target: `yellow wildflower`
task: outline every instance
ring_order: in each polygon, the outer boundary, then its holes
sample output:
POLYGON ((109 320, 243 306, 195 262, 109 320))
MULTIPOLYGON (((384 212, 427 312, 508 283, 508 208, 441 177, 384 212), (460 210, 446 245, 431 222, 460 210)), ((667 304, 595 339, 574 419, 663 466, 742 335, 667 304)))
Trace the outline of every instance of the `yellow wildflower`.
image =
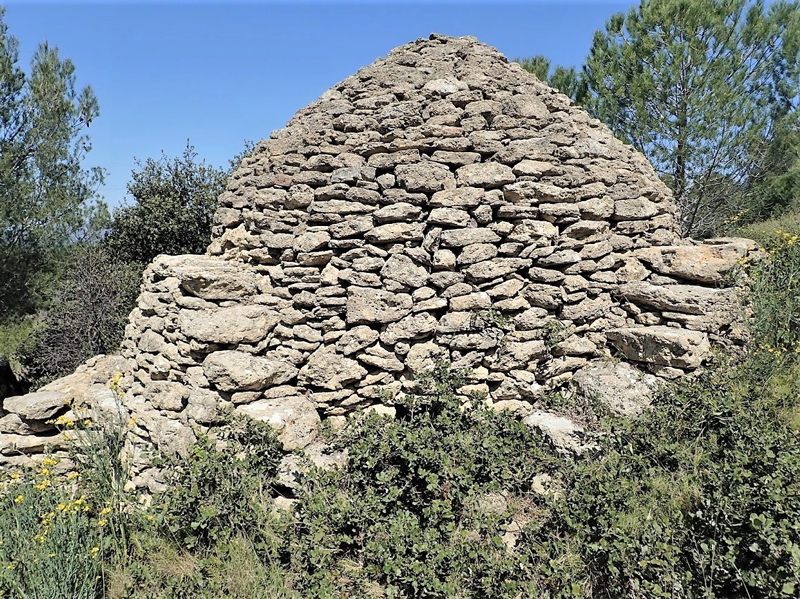
POLYGON ((17 504, 19 504, 23 502, 24 500, 24 495, 20 494, 14 499, 14 503, 17 504))
POLYGON ((85 496, 82 495, 81 497, 74 502, 76 506, 79 506, 85 503, 85 496))
POLYGON ((58 464, 58 460, 55 459, 51 457, 49 457, 44 460, 43 459, 42 465, 46 467, 48 467, 53 466, 58 464))
POLYGON ((105 519, 99 519, 98 521, 98 525, 101 527, 105 526, 107 524, 107 520, 105 519))
POLYGON ((104 508, 103 508, 100 513, 100 516, 103 516, 109 514, 111 511, 112 510, 108 507, 104 508))
POLYGON ((16 480, 20 478, 20 476, 21 476, 19 472, 12 472, 10 476, 12 480, 16 480))
POLYGON ((99 552, 100 551, 99 547, 96 546, 92 548, 90 553, 91 553, 92 556, 96 556, 99 552))
POLYGON ((67 477, 66 476, 67 480, 72 480, 78 477, 80 475, 76 472, 70 472, 67 477))

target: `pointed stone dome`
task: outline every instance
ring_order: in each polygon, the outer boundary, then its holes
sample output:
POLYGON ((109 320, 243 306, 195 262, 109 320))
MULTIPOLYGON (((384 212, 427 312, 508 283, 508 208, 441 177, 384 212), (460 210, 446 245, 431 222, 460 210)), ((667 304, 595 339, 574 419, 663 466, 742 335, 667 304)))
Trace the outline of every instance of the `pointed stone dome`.
POLYGON ((645 158, 614 138, 609 129, 497 51, 471 37, 455 38, 433 35, 397 49, 330 89, 316 102, 299 111, 286 127, 261 143, 232 178, 227 192, 221 198, 211 253, 260 261, 265 249, 283 250, 288 238, 279 235, 295 235, 333 225, 331 249, 354 247, 355 241, 372 227, 401 222, 379 230, 377 236, 393 230, 416 231, 435 208, 466 209, 470 217, 463 223, 440 223, 444 227, 483 228, 490 222, 534 219, 555 226, 543 228, 554 233, 582 220, 590 223, 566 235, 575 238, 604 230, 640 240, 638 245, 673 243, 676 239, 675 203, 645 158), (372 212, 395 203, 417 207, 401 218, 372 217, 372 212))
MULTIPOLYGON (((543 393, 571 383, 605 399, 616 412, 635 413, 658 377, 674 378, 701 366, 713 342, 738 343, 739 303, 732 288, 725 288, 726 273, 756 248, 745 240, 711 240, 701 244, 679 238, 674 199, 646 159, 568 99, 476 39, 433 36, 397 49, 332 88, 257 147, 231 178, 220 199, 207 256, 161 256, 148 268, 137 308, 132 312, 122 352, 131 365, 123 381, 126 407, 136 418, 131 445, 180 455, 200 430, 209 430, 233 409, 278 426, 286 450, 313 445, 320 420, 367 408, 391 414, 397 395, 418 391, 415 374, 443 361, 468 373, 464 396, 481 391, 494 406, 529 413, 532 426, 575 426, 535 408, 543 393)), ((159 489, 158 474, 142 457, 134 484, 159 489)), ((75 397, 90 393, 73 381, 52 390, 75 397)), ((47 398, 58 411, 65 397, 47 398)))

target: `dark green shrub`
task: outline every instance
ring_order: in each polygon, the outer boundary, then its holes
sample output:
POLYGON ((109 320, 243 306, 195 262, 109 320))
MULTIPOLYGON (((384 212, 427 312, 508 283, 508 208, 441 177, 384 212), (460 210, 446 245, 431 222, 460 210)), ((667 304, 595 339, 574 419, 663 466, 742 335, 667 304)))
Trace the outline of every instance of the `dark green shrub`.
POLYGON ((431 395, 409 397, 400 407, 397 420, 371 415, 350 426, 338 441, 349 450, 349 465, 341 472, 317 472, 307 479, 306 492, 296 511, 296 522, 285 547, 286 557, 308 597, 359 596, 380 590, 386 597, 514 597, 524 588, 532 570, 524 557, 510 555, 501 538, 520 503, 539 503, 530 491, 533 476, 554 469, 555 460, 543 449, 541 439, 512 415, 494 413, 477 400, 463 407, 453 391, 463 382, 440 365, 426 381, 431 395), (491 493, 501 493, 509 503, 497 511, 480 508, 491 493))
POLYGON ((599 459, 577 463, 568 471, 565 498, 547 517, 530 529, 534 559, 547 566, 542 570, 544 585, 553 596, 595 596, 607 593, 614 597, 791 597, 800 569, 800 445, 796 426, 786 419, 786 408, 797 408, 797 397, 775 394, 751 372, 740 375, 724 369, 666 391, 653 409, 638 421, 605 421, 608 428, 599 459))
POLYGON ((228 539, 240 533, 255 539, 259 538, 260 528, 270 516, 272 495, 272 482, 282 455, 275 431, 267 424, 245 417, 235 417, 220 433, 217 440, 202 436, 191 448, 189 456, 173 464, 174 474, 169 491, 162 500, 164 522, 170 533, 174 535, 187 547, 207 547, 216 541, 228 539))

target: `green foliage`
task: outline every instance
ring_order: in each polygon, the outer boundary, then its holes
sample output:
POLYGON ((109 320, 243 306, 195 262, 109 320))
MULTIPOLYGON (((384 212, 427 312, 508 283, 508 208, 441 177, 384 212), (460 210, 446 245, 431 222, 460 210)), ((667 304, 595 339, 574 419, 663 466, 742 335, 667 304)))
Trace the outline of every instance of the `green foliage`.
POLYGON ((95 245, 83 245, 70 248, 62 277, 53 287, 51 306, 39 316, 37 328, 26 341, 27 346, 17 353, 22 353, 26 378, 34 383, 44 383, 70 373, 79 365, 94 355, 112 353, 118 350, 130 312, 134 306, 141 280, 142 266, 135 263, 126 263, 116 260, 103 247, 95 245))
POLYGON ((513 597, 523 589, 529 563, 509 555, 501 539, 504 525, 510 522, 516 499, 521 503, 532 502, 530 489, 534 475, 553 469, 555 461, 542 447, 541 439, 526 426, 508 414, 496 414, 477 400, 463 407, 454 392, 464 382, 448 374, 446 367, 440 366, 421 382, 430 394, 410 397, 400 405, 396 421, 372 414, 345 431, 339 443, 350 451, 347 468, 339 472, 317 472, 307 479, 303 500, 298 506, 286 556, 305 597, 362 596, 379 590, 386 597, 513 597), (509 505, 495 512, 481 507, 491 493, 509 498, 509 505))
POLYGON ((570 97, 579 104, 583 104, 586 99, 588 91, 585 80, 581 77, 581 73, 574 67, 557 66, 551 71, 551 61, 542 55, 538 55, 529 58, 517 59, 523 68, 534 75, 541 81, 545 82, 570 97))
POLYGON ((544 340, 549 348, 553 348, 566 339, 569 333, 566 325, 559 320, 552 319, 546 321, 543 327, 544 335, 544 340))
POLYGON ((269 547, 273 542, 263 525, 270 520, 272 485, 282 453, 274 429, 267 424, 244 417, 235 417, 221 432, 217 441, 203 436, 192 446, 189 456, 173 464, 175 475, 169 491, 163 499, 163 517, 167 529, 187 547, 208 547, 218 541, 226 541, 236 534, 248 535, 257 541, 261 550, 269 547))
POLYGON ((162 155, 157 161, 151 158, 137 163, 140 169, 132 171, 132 179, 128 185, 128 192, 135 202, 115 211, 106 242, 109 248, 120 260, 147 263, 160 254, 203 254, 210 240, 212 223, 218 195, 223 192, 228 172, 198 160, 194 149, 188 142, 182 156, 172 158, 162 155))
POLYGON ((61 599, 65 597, 80 599, 96 599, 101 591, 101 554, 106 548, 101 528, 97 523, 95 513, 76 489, 64 481, 52 477, 50 471, 56 464, 52 459, 38 472, 12 473, 2 484, 0 493, 0 596, 24 599, 61 599))
POLYGON ((671 188, 682 211, 683 229, 686 234, 702 235, 710 233, 726 218, 743 209, 743 194, 752 176, 770 165, 759 161, 771 156, 754 154, 768 137, 775 121, 795 108, 799 86, 797 57, 800 16, 797 3, 778 1, 766 7, 762 1, 736 0, 644 0, 626 15, 616 14, 608 21, 605 31, 597 31, 582 75, 590 91, 586 106, 593 115, 608 124, 617 135, 643 152, 671 188))
POLYGON ((746 220, 751 221, 760 220, 792 210, 800 210, 800 117, 796 111, 780 119, 774 124, 772 132, 762 145, 761 152, 763 156, 757 163, 761 167, 747 188, 746 220))
POLYGON ((24 356, 32 340, 36 323, 33 317, 23 317, 0 320, 0 397, 8 397, 24 393, 28 387, 23 380, 25 368, 23 364, 24 356))
POLYGON ((772 396, 762 380, 717 372, 669 391, 658 400, 656 407, 638 421, 611 423, 598 460, 577 463, 569 476, 563 504, 532 529, 534 553, 547 562, 545 587, 555 596, 570 596, 570 586, 579 581, 581 595, 594 596, 604 592, 616 597, 733 596, 781 597, 800 573, 800 519, 800 442, 784 416, 787 402, 797 406, 797 397, 772 396))
POLYGON ((278 564, 262 563, 261 554, 248 537, 236 536, 227 541, 220 541, 207 551, 191 552, 180 548, 174 543, 159 535, 156 528, 141 531, 135 553, 127 564, 119 565, 108 573, 105 597, 112 599, 218 599, 222 597, 226 599, 300 599, 301 595, 292 590, 292 578, 278 564))
POLYGON ((75 421, 61 417, 61 424, 71 433, 72 443, 71 451, 73 462, 82 479, 82 485, 88 496, 95 504, 104 506, 101 512, 101 522, 115 558, 124 561, 128 556, 129 532, 129 521, 140 514, 125 487, 130 478, 130 457, 125 453, 127 434, 133 423, 129 419, 127 410, 123 407, 121 393, 118 386, 121 375, 117 374, 108 382, 115 400, 105 405, 103 409, 94 409, 73 403, 72 412, 81 414, 81 420, 75 421))
POLYGON ((34 55, 27 75, 19 66, 18 41, 10 35, 3 20, 4 10, 0 6, 0 317, 29 313, 41 304, 60 251, 68 243, 96 234, 106 215, 105 207, 90 200, 103 177, 101 168, 83 169, 82 162, 91 147, 85 130, 98 115, 98 104, 91 87, 76 90, 75 69, 70 60, 60 58, 57 49, 43 42, 34 55))

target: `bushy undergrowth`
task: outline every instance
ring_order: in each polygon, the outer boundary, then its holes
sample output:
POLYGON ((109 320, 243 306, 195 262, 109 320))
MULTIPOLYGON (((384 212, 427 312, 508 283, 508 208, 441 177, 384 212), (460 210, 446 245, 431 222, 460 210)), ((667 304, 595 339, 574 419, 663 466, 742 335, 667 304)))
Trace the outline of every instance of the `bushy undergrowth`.
MULTIPOLYGON (((46 470, 7 477, 0 494, 0 591, 7 597, 112 597, 122 599, 297 597, 520 597, 737 597, 786 598, 800 595, 800 351, 800 304, 794 291, 800 270, 797 229, 774 224, 757 233, 766 248, 765 259, 746 266, 754 290, 749 300, 754 312, 749 358, 737 364, 719 363, 703 375, 663 389, 651 409, 636 421, 614 418, 585 402, 575 407, 599 433, 598 450, 574 462, 554 456, 542 439, 511 415, 491 412, 479 398, 464 406, 455 397, 458 375, 440 366, 420 382, 430 392, 402 401, 394 419, 373 414, 351 419, 345 430, 331 435, 331 444, 349 449, 348 465, 340 471, 309 470, 300 480, 291 514, 273 509, 274 486, 281 452, 274 432, 264 424, 234 420, 220 439, 202 438, 178 466, 170 490, 145 511, 119 495, 119 486, 101 484, 96 475, 115 468, 95 468, 75 479, 59 481, 46 470)), ((549 404, 570 411, 569 396, 549 404)))
POLYGON ((530 574, 530 564, 508 552, 502 538, 515 513, 539 508, 544 502, 531 491, 535 476, 556 470, 556 459, 544 448, 542 440, 525 425, 509 415, 492 413, 477 398, 471 405, 462 406, 454 391, 463 381, 440 366, 422 383, 428 386, 431 395, 414 396, 399 406, 398 419, 370 415, 344 433, 338 442, 349 450, 348 468, 338 472, 317 472, 308 478, 306 488, 287 536, 286 557, 306 597, 368 596, 405 597, 515 597, 530 574))

